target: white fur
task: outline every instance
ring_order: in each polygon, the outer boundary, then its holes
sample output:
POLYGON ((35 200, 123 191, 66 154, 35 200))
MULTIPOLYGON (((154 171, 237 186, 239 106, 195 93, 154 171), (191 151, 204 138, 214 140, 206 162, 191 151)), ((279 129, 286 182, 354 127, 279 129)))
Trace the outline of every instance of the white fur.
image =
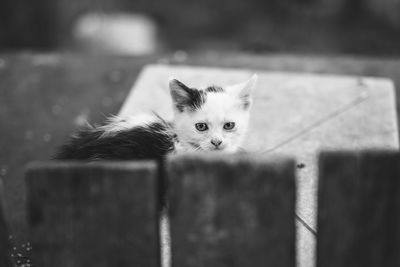
MULTIPOLYGON (((179 88, 175 83, 170 81, 170 88, 174 106, 174 118, 173 123, 174 127, 173 131, 176 133, 178 141, 175 145, 176 152, 189 151, 213 151, 215 150, 227 152, 236 152, 240 147, 247 132, 250 113, 251 99, 251 94, 257 80, 257 75, 253 75, 248 81, 239 84, 228 86, 221 92, 208 92, 205 98, 205 103, 195 110, 185 109, 183 111, 176 109, 176 102, 182 100, 186 96, 183 92, 179 92, 179 88), (208 127, 207 131, 201 132, 196 129, 196 123, 206 123, 208 127), (235 127, 231 130, 224 130, 224 124, 229 122, 235 123, 235 127), (221 145, 216 148, 210 141, 214 139, 222 141, 221 145), (247 105, 242 104, 247 102, 247 105)), ((107 137, 112 136, 119 132, 131 129, 139 126, 143 127, 155 122, 160 122, 160 118, 155 114, 145 113, 122 118, 117 116, 110 119, 106 125, 96 128, 103 131, 102 137, 107 137)))
POLYGON ((253 77, 244 83, 226 87, 223 92, 211 93, 207 93, 206 101, 199 110, 181 112, 175 108, 174 127, 181 145, 181 149, 185 151, 200 150, 208 151, 217 150, 216 148, 211 142, 212 139, 218 139, 222 142, 218 150, 228 152, 236 152, 241 145, 247 131, 250 113, 250 107, 246 108, 243 107, 243 98, 247 97, 250 104, 251 102, 251 92, 255 85, 258 76, 253 75, 253 77), (202 132, 198 131, 195 126, 196 123, 207 123, 209 130, 202 132), (223 129, 224 124, 228 122, 235 122, 235 127, 231 131, 223 129))

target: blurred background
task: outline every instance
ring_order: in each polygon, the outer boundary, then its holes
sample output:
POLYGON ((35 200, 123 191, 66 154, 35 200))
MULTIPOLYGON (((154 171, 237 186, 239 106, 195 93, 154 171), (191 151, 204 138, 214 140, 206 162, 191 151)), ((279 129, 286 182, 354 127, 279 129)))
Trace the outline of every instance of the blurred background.
POLYGON ((88 123, 103 123, 106 116, 117 113, 143 67, 151 63, 181 64, 274 71, 286 71, 388 77, 400 88, 400 0, 215 0, 170 0, 166 1, 144 0, 0 0, 0 200, 16 247, 26 254, 26 248, 21 245, 28 241, 26 218, 25 166, 31 162, 49 160, 75 129, 88 123))
POLYGON ((175 0, 164 1, 144 0, 83 0, 79 1, 61 0, 38 0, 34 1, 16 0, 1 0, 0 5, 0 51, 22 50, 47 51, 62 50, 85 51, 118 54, 130 54, 137 55, 178 50, 193 51, 211 50, 215 51, 282 52, 362 54, 387 56, 400 54, 400 0, 251 0, 243 1, 221 0, 217 1, 207 0, 198 1, 190 0, 183 1, 175 0))

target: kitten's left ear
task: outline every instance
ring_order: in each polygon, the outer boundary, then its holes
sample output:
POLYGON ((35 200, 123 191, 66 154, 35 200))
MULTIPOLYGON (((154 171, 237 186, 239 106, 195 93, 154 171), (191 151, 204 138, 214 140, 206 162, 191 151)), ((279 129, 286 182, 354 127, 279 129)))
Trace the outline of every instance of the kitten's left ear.
POLYGON ((242 83, 232 86, 231 90, 235 92, 243 102, 243 106, 246 110, 247 109, 251 106, 252 100, 252 92, 256 84, 258 79, 258 75, 257 74, 253 74, 253 76, 248 80, 242 83))
POLYGON ((183 111, 185 107, 189 106, 192 102, 193 96, 193 90, 188 87, 184 84, 176 79, 172 78, 169 79, 169 84, 170 92, 175 108, 176 108, 181 112, 183 111))

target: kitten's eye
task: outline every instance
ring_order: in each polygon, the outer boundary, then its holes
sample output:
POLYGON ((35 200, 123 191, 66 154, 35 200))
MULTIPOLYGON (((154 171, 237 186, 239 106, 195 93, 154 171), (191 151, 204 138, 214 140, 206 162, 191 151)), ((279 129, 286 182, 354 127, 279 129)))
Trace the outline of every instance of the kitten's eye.
POLYGON ((228 122, 224 124, 223 128, 226 130, 231 130, 235 127, 235 123, 233 122, 228 122))
POLYGON ((208 130, 208 127, 206 123, 196 123, 195 126, 198 131, 204 131, 208 130))

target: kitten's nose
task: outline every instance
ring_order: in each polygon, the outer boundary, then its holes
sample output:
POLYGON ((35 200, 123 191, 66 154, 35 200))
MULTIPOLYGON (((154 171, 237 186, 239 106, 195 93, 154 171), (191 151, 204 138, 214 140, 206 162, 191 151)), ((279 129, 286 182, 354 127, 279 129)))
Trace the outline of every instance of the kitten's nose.
POLYGON ((211 142, 214 146, 218 147, 222 142, 221 140, 217 139, 212 139, 211 142))

